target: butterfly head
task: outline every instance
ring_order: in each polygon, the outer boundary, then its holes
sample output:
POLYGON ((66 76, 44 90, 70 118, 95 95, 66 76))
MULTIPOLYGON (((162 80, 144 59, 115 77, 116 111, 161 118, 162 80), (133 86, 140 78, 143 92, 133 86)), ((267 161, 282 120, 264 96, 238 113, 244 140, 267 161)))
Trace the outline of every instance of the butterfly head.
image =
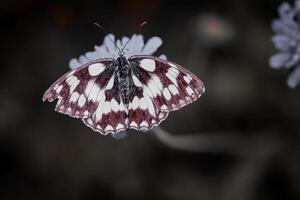
POLYGON ((118 56, 124 58, 126 58, 126 54, 124 53, 123 49, 122 49, 118 51, 118 56))
POLYGON ((117 61, 119 65, 120 66, 126 66, 128 63, 126 56, 123 52, 120 52, 119 55, 118 59, 117 57, 117 61))

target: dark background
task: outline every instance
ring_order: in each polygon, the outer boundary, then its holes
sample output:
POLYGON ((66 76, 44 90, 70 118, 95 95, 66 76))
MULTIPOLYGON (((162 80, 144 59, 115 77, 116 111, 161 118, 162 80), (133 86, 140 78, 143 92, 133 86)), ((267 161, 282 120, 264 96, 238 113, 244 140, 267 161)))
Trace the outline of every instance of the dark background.
POLYGON ((0 82, 0 199, 28 199, 32 200, 49 199, 170 199, 233 200, 291 200, 300 198, 300 179, 299 146, 300 88, 292 90, 286 86, 287 71, 274 71, 268 65, 268 58, 277 51, 272 47, 270 21, 277 16, 277 6, 283 1, 277 0, 242 0, 162 1, 156 0, 74 1, 3 0, 0 4, 0 53, 1 57, 0 82), (156 35, 161 37, 164 43, 157 54, 164 53, 171 60, 188 68, 204 81, 207 92, 196 102, 179 111, 173 112, 161 126, 169 134, 169 139, 161 139, 160 132, 141 133, 129 130, 129 135, 121 140, 116 140, 109 136, 102 136, 83 125, 80 121, 54 112, 54 103, 43 103, 41 99, 44 91, 61 75, 67 71, 69 60, 93 49, 93 45, 102 43, 104 34, 92 24, 96 21, 101 23, 107 31, 120 37, 138 32, 146 39, 156 35), (142 21, 149 23, 141 29, 136 28, 142 21), (174 140, 178 141, 176 145, 169 145, 174 140))

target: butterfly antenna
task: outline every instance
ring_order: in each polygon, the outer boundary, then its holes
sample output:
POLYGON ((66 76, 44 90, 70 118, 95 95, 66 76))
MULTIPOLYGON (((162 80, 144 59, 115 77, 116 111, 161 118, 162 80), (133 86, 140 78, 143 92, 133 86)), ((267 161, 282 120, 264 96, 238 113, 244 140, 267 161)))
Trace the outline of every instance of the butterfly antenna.
MULTIPOLYGON (((128 39, 123 48, 121 49, 122 51, 123 53, 123 51, 131 39, 128 39)), ((145 22, 143 22, 139 25, 139 29, 140 28, 146 24, 148 23, 144 21, 145 22)))
POLYGON ((115 46, 117 48, 120 54, 121 53, 123 52, 123 48, 121 51, 120 49, 116 44, 114 40, 108 35, 110 34, 107 34, 107 33, 101 25, 95 22, 94 25, 100 28, 106 35, 115 46))
POLYGON ((143 26, 148 23, 145 21, 143 22, 138 26, 141 27, 143 26))

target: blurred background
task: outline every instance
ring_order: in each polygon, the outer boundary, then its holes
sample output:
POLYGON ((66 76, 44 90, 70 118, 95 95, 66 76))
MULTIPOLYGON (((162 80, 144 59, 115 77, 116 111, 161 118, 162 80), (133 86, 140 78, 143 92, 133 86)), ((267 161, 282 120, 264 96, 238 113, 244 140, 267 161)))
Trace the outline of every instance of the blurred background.
POLYGON ((66 1, 6 0, 0 2, 0 20, 1 24, 0 39, 1 66, 0 81, 0 199, 58 200, 63 199, 83 200, 106 199, 146 199, 257 200, 267 200, 300 199, 300 150, 299 146, 300 88, 292 90, 286 85, 287 71, 273 70, 268 65, 269 57, 276 52, 271 42, 270 21, 278 16, 277 9, 282 0, 246 0, 184 1, 158 0, 66 1), (45 90, 61 75, 69 70, 68 66, 69 60, 93 49, 94 45, 102 43, 104 34, 92 23, 96 21, 101 23, 107 31, 114 33, 117 37, 130 36, 134 33, 141 33, 146 40, 153 36, 160 36, 164 42, 156 55, 166 54, 168 58, 194 72, 206 85, 206 93, 199 100, 179 111, 171 113, 166 121, 161 124, 161 129, 147 133, 130 131, 127 137, 121 140, 117 140, 109 136, 103 136, 84 126, 82 122, 54 112, 55 103, 42 103, 42 96, 45 90), (137 26, 144 21, 149 22, 141 30, 137 26))

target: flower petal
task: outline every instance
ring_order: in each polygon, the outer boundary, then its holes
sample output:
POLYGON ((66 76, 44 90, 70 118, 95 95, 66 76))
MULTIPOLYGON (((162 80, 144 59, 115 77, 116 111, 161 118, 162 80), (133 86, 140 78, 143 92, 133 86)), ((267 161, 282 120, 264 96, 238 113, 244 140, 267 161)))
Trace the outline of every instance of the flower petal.
POLYGON ((294 10, 292 8, 289 3, 285 2, 283 3, 279 6, 278 10, 280 17, 284 18, 289 20, 293 18, 295 14, 294 10))
POLYGON ((300 10, 300 0, 295 0, 294 4, 294 8, 296 12, 299 12, 300 10))
POLYGON ((119 49, 122 49, 122 45, 120 40, 119 39, 116 41, 116 45, 117 45, 119 49))
POLYGON ((270 58, 269 63, 272 68, 277 69, 282 68, 286 62, 287 62, 289 58, 290 60, 290 54, 285 52, 280 52, 282 53, 278 53, 274 55, 270 58))
POLYGON ((290 56, 290 60, 289 58, 285 64, 284 63, 285 68, 289 69, 290 68, 294 66, 298 63, 300 59, 300 56, 297 52, 291 55, 290 56))
POLYGON ((88 63, 90 60, 83 55, 82 54, 79 58, 79 62, 82 64, 88 63))
POLYGON ((123 48, 128 41, 130 39, 127 37, 122 37, 122 42, 121 40, 122 48, 123 48))
POLYGON ((111 57, 116 57, 118 56, 118 52, 117 48, 116 48, 114 43, 115 41, 115 36, 112 34, 107 34, 109 35, 105 36, 104 41, 103 43, 109 55, 111 55, 111 57))
POLYGON ((112 57, 115 55, 111 55, 109 51, 108 53, 108 50, 105 45, 100 45, 102 46, 95 46, 95 49, 97 53, 99 56, 99 58, 114 58, 116 57, 112 57))
POLYGON ((154 53, 162 44, 162 42, 161 38, 157 37, 153 37, 149 39, 145 45, 142 51, 142 53, 146 55, 150 55, 154 53))
POLYGON ((144 48, 144 43, 143 36, 141 35, 133 35, 133 36, 130 41, 129 40, 128 46, 130 46, 130 52, 133 54, 140 54, 142 51, 143 46, 144 48))
POLYGON ((88 60, 89 58, 89 61, 92 61, 100 58, 99 53, 98 55, 97 51, 93 51, 91 52, 87 52, 85 55, 88 60))
POLYGON ((81 66, 80 62, 75 58, 71 59, 69 62, 69 66, 71 69, 75 69, 81 66))
POLYGON ((127 131, 122 131, 115 133, 111 134, 111 135, 114 139, 118 139, 117 140, 125 138, 127 135, 127 131))
POLYGON ((115 36, 113 34, 109 34, 105 36, 104 39, 103 44, 109 49, 113 49, 115 47, 113 43, 115 40, 115 36))
POLYGON ((271 24, 272 29, 274 32, 281 33, 283 32, 283 28, 284 24, 283 24, 284 22, 282 20, 278 19, 274 20, 273 20, 271 24))
POLYGON ((163 54, 158 57, 164 60, 168 60, 167 59, 166 55, 163 54))
POLYGON ((291 38, 292 37, 288 37, 285 35, 281 34, 279 35, 280 34, 273 36, 272 39, 273 42, 275 47, 279 50, 284 51, 286 51, 296 46, 296 41, 291 38))
POLYGON ((296 67, 289 75, 287 80, 287 84, 290 88, 294 88, 299 84, 300 80, 300 67, 296 67))

